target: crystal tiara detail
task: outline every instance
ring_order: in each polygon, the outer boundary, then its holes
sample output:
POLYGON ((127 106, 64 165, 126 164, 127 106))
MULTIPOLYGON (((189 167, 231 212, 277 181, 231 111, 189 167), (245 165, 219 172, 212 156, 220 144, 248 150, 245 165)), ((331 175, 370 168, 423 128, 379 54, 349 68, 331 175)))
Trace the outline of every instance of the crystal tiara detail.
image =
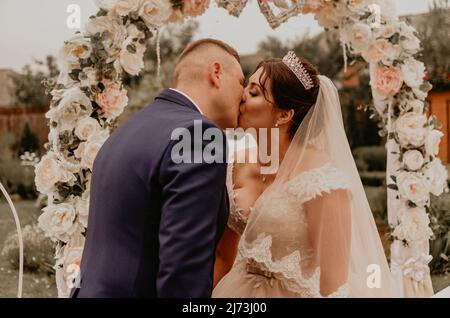
POLYGON ((283 58, 282 62, 283 61, 297 77, 300 81, 306 90, 308 90, 315 86, 314 85, 312 80, 309 74, 302 64, 300 60, 295 54, 293 51, 289 51, 283 58))

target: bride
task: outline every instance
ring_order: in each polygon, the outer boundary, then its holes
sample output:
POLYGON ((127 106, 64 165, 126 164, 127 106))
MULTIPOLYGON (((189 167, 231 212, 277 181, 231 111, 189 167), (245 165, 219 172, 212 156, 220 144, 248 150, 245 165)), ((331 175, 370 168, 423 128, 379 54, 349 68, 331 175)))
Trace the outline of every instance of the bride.
POLYGON ((270 141, 270 128, 278 128, 279 134, 277 154, 281 163, 276 174, 270 175, 261 174, 262 163, 229 164, 227 185, 230 195, 231 208, 228 226, 218 247, 215 268, 213 297, 401 297, 400 293, 395 288, 372 214, 345 134, 337 89, 327 77, 320 75, 311 64, 290 52, 282 59, 270 59, 260 63, 245 89, 240 111, 239 125, 243 128, 269 128, 269 135, 265 141, 256 136, 257 144, 270 141))

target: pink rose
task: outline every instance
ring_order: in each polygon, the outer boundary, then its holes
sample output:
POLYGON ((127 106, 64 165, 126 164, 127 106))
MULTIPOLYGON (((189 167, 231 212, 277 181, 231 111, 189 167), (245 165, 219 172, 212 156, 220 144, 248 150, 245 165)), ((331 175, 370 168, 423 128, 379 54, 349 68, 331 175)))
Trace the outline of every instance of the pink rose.
POLYGON ((186 15, 194 17, 197 16, 202 15, 206 10, 209 6, 209 4, 210 0, 184 0, 183 3, 183 13, 186 15))
POLYGON ((122 88, 122 90, 119 84, 113 84, 106 87, 104 91, 97 95, 97 102, 104 112, 105 115, 108 119, 113 118, 118 116, 122 113, 124 108, 128 104, 127 90, 122 88))
POLYGON ((400 89, 402 87, 403 81, 401 77, 401 72, 400 68, 396 67, 387 67, 383 66, 376 68, 374 73, 371 77, 371 85, 380 96, 386 98, 395 95, 400 89))
POLYGON ((302 13, 305 14, 311 13, 315 14, 319 12, 322 8, 324 5, 323 1, 321 0, 307 0, 303 5, 302 9, 302 13))

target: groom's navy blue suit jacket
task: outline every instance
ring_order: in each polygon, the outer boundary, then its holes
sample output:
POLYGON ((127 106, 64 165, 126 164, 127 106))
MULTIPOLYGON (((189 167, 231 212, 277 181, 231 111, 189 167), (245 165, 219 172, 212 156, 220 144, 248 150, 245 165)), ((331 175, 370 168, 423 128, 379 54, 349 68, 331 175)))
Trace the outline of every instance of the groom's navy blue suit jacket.
MULTIPOLYGON (((177 141, 170 138, 175 128, 187 128, 194 137, 194 120, 202 120, 202 132, 211 127, 218 128, 213 122, 201 114, 190 100, 174 90, 164 89, 152 104, 136 114, 116 129, 100 150, 94 163, 90 194, 90 206, 86 242, 81 263, 80 288, 72 290, 72 297, 209 297, 212 290, 212 279, 215 248, 222 234, 228 218, 228 198, 225 186, 226 172, 226 142, 222 131, 223 147, 220 151, 224 159, 223 163, 186 163, 176 164, 171 158, 171 151, 177 141)), ((200 143, 202 149, 210 142, 192 139, 191 146, 196 142, 200 143)))

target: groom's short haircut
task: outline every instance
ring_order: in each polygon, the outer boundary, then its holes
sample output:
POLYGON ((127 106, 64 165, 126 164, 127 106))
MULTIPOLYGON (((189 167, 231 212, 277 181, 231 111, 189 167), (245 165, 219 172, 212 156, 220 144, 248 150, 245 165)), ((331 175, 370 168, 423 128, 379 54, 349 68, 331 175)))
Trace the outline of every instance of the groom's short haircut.
MULTIPOLYGON (((233 57, 240 63, 240 59, 239 55, 236 50, 229 45, 222 41, 216 39, 207 38, 198 40, 191 43, 185 48, 178 58, 175 67, 174 78, 175 84, 177 83, 183 70, 187 68, 193 67, 196 62, 202 61, 201 56, 210 53, 214 54, 214 50, 218 53, 217 49, 233 57)), ((194 70, 190 69, 190 79, 194 81, 198 75, 194 70)))

